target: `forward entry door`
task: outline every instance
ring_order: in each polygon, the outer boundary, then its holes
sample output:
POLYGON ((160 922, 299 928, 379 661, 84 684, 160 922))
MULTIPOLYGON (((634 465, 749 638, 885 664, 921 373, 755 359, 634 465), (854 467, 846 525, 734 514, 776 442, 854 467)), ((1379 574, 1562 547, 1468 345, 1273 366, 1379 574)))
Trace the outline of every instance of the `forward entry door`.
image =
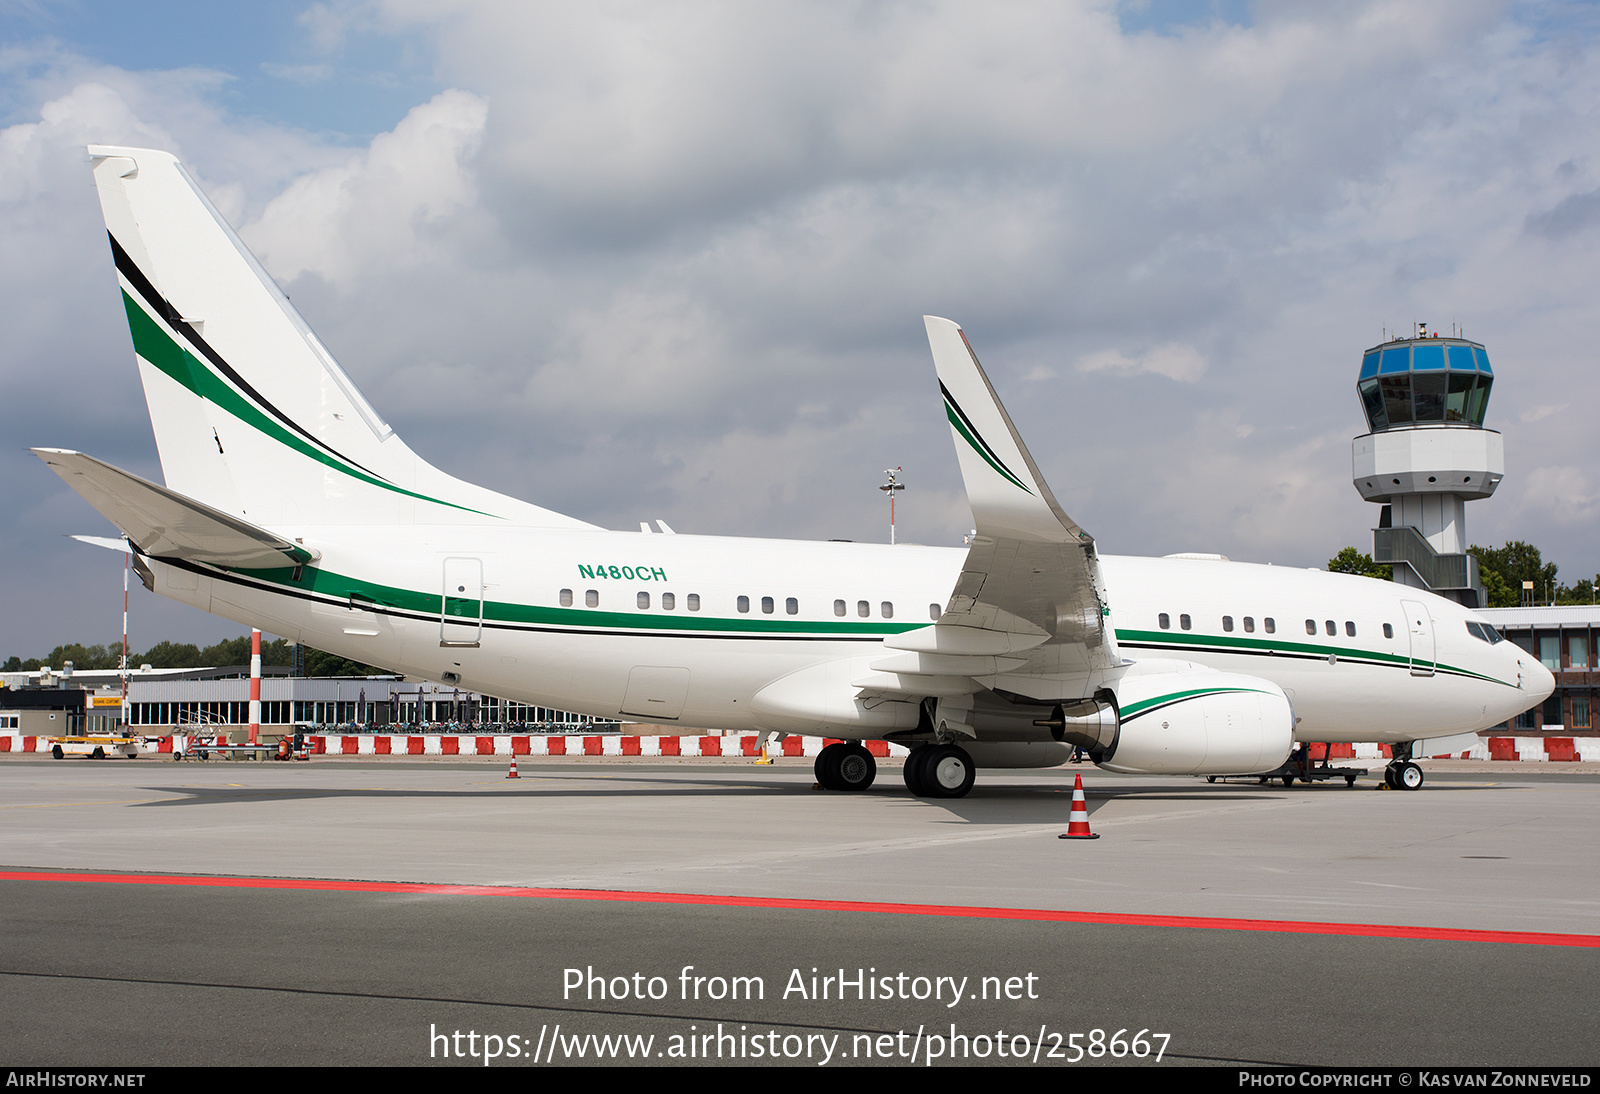
POLYGON ((1410 647, 1410 669, 1413 676, 1431 676, 1435 674, 1436 660, 1436 644, 1430 616, 1425 605, 1418 601, 1402 600, 1402 607, 1406 613, 1410 647))
POLYGON ((446 558, 443 564, 443 588, 441 612, 441 647, 477 647, 480 643, 483 609, 483 577, 481 560, 476 558, 446 558))

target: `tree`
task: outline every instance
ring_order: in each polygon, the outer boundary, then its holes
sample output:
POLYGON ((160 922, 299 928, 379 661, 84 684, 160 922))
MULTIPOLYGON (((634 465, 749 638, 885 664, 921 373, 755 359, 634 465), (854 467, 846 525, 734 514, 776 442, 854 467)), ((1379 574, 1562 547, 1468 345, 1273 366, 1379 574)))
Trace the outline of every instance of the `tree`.
POLYGON ((1352 546, 1347 546, 1329 561, 1326 568, 1328 572, 1344 573, 1370 577, 1382 580, 1392 580, 1392 570, 1389 566, 1375 563, 1370 554, 1362 553, 1352 546))
POLYGON ((1524 582, 1532 582, 1534 601, 1543 602, 1549 597, 1555 597, 1560 590, 1557 580, 1558 566, 1554 563, 1545 563, 1538 548, 1523 541, 1509 541, 1501 548, 1485 548, 1474 544, 1466 550, 1478 558, 1481 578, 1487 592, 1491 592, 1490 607, 1517 606, 1521 600, 1524 582), (1504 583, 1504 589, 1492 585, 1488 575, 1491 571, 1504 583))

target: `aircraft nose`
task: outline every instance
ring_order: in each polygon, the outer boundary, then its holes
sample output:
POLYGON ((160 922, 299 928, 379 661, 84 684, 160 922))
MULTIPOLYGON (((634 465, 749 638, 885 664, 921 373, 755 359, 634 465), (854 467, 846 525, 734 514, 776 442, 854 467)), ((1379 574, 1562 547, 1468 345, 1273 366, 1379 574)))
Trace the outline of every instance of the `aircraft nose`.
POLYGON ((1519 657, 1524 689, 1536 702, 1542 702, 1554 692, 1556 682, 1552 673, 1542 663, 1527 656, 1519 657))

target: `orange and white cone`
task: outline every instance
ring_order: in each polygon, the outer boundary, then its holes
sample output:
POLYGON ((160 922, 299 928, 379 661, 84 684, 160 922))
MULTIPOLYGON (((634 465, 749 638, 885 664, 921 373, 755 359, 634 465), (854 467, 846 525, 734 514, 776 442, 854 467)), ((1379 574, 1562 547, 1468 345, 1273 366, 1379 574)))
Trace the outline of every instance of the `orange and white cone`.
POLYGON ((518 773, 515 757, 513 755, 507 779, 519 779, 520 777, 518 773))
POLYGON ((1075 775, 1075 785, 1069 818, 1069 832, 1059 835, 1059 839, 1096 839, 1100 837, 1090 831, 1086 803, 1081 774, 1075 775))

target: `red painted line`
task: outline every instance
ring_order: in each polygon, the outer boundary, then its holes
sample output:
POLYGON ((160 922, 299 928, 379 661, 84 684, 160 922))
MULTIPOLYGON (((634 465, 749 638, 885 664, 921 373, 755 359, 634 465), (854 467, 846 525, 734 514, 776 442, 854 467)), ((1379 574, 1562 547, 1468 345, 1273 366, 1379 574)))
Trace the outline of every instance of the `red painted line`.
POLYGON ((995 907, 938 905, 699 894, 318 879, 25 871, 0 871, 0 881, 43 881, 317 891, 516 897, 520 898, 851 912, 966 918, 1224 930, 1594 948, 1600 948, 1600 935, 1466 929, 1399 925, 1161 915, 995 907))

